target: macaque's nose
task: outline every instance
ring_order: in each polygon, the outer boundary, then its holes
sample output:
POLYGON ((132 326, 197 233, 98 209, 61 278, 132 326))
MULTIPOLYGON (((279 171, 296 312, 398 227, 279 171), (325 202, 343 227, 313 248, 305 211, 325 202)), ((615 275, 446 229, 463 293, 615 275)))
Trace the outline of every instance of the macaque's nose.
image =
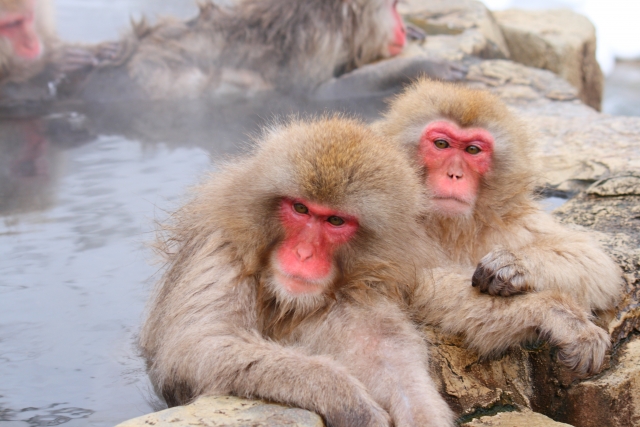
POLYGON ((296 254, 299 260, 299 261, 303 262, 309 259, 313 256, 313 248, 311 244, 307 243, 301 243, 297 245, 296 250, 296 254))
POLYGON ((462 165, 460 164, 460 160, 456 158, 454 158, 448 166, 447 170, 447 174, 449 178, 455 181, 456 180, 462 179, 464 175, 462 165))
POLYGON ((462 178, 463 178, 463 174, 461 171, 458 171, 454 172, 448 172, 449 179, 458 180, 462 178))

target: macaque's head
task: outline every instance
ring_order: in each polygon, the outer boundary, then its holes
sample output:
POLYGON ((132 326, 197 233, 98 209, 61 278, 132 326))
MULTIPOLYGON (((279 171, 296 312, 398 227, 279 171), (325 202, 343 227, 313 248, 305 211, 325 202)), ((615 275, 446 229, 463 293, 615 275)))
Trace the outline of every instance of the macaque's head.
POLYGON ((2 44, 2 52, 18 60, 27 61, 33 60, 39 58, 43 50, 43 46, 36 27, 36 23, 35 2, 39 0, 0 0, 0 37, 2 44))
POLYGON ((402 19, 397 9, 398 0, 344 0, 343 7, 350 8, 350 12, 344 16, 353 22, 353 40, 346 40, 351 50, 350 54, 356 66, 360 66, 382 58, 388 58, 400 54, 406 43, 406 30, 402 19))
POLYGON ((469 216, 481 209, 487 208, 499 211, 504 201, 517 195, 531 190, 533 171, 530 141, 521 124, 498 98, 485 91, 469 89, 461 86, 422 79, 410 87, 393 101, 384 121, 376 125, 383 137, 405 147, 423 171, 424 184, 429 193, 432 212, 445 217, 469 216))
POLYGON ((424 198, 416 171, 401 150, 386 143, 359 121, 335 117, 306 122, 295 121, 269 129, 260 140, 255 154, 239 167, 231 192, 225 197, 223 211, 219 214, 234 239, 248 269, 278 301, 304 307, 312 307, 347 284, 354 286, 376 280, 396 282, 408 277, 415 279, 413 256, 420 253, 419 226, 416 220, 420 215, 424 198))
POLYGON ((467 215, 472 211, 479 193, 480 185, 483 178, 491 169, 494 140, 491 133, 481 128, 462 128, 454 122, 443 120, 436 120, 428 123, 421 136, 418 147, 418 160, 428 172, 425 179, 427 186, 431 191, 432 200, 438 211, 448 215, 467 215))
POLYGON ((388 47, 390 56, 394 56, 401 53, 406 43, 406 30, 402 19, 397 9, 398 0, 387 0, 385 4, 389 11, 390 17, 388 18, 391 23, 391 33, 392 35, 388 47))

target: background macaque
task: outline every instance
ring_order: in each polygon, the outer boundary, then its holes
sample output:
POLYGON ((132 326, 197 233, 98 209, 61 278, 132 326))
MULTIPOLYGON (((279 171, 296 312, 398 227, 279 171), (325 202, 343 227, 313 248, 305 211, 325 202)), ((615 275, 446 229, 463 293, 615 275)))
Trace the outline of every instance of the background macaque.
POLYGON ((431 210, 429 220, 425 222, 428 233, 442 244, 450 258, 457 263, 477 267, 473 277, 473 285, 492 295, 508 296, 528 291, 557 290, 568 294, 588 310, 607 311, 614 307, 621 291, 621 276, 618 267, 586 233, 570 229, 555 222, 551 216, 540 209, 533 192, 538 179, 534 166, 534 145, 525 130, 524 124, 511 114, 503 103, 489 93, 423 79, 408 89, 392 103, 384 121, 377 126, 385 138, 405 147, 424 172, 424 183, 430 194, 431 210))
POLYGON ((452 414, 428 375, 426 345, 399 302, 411 294, 418 260, 433 257, 417 221, 422 201, 420 181, 402 152, 382 141, 357 121, 329 117, 309 123, 293 122, 266 130, 254 154, 225 166, 195 191, 193 199, 174 215, 159 246, 166 254, 167 270, 158 286, 139 340, 153 384, 170 406, 186 403, 203 394, 223 394, 263 398, 316 411, 332 426, 453 426, 452 414))
POLYGON ((51 1, 47 0, 0 0, 0 84, 8 79, 19 81, 27 80, 42 71, 50 52, 51 46, 55 41, 55 33, 51 1))
POLYGON ((86 46, 66 44, 59 41, 56 35, 52 1, 48 0, 0 0, 0 115, 16 115, 29 114, 57 98, 59 86, 62 82, 73 78, 73 74, 82 71, 81 76, 106 61, 110 62, 121 53, 124 47, 122 43, 104 43, 93 46, 86 46))
POLYGON ((189 21, 165 20, 151 27, 142 22, 136 25, 122 52, 123 56, 116 59, 108 66, 92 74, 84 85, 84 98, 100 100, 124 93, 132 97, 155 98, 194 98, 213 93, 220 95, 238 93, 244 94, 274 89, 286 92, 310 92, 322 83, 362 65, 399 54, 405 43, 405 27, 396 9, 396 0, 240 0, 229 6, 219 6, 210 2, 203 4, 197 17, 189 21))

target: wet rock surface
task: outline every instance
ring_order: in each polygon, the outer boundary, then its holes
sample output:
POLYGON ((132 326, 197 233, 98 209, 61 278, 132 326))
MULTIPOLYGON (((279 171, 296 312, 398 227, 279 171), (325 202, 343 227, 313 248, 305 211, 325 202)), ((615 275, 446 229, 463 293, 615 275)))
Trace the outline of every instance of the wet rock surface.
POLYGON ((462 425, 470 427, 555 427, 570 426, 567 424, 556 422, 545 416, 531 411, 524 411, 522 412, 506 412, 493 416, 482 417, 469 423, 462 425))
POLYGON ((199 399, 191 405, 169 409, 125 422, 117 427, 182 426, 211 427, 250 427, 285 426, 308 427, 322 427, 324 424, 319 416, 308 411, 254 400, 248 400, 232 397, 204 397, 199 399))

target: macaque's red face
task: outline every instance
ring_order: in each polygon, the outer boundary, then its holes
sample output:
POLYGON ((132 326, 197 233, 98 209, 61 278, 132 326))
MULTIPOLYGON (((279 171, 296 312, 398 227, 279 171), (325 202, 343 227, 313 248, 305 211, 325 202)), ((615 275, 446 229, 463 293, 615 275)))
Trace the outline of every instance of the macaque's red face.
POLYGON ((334 256, 335 251, 353 237, 359 226, 357 220, 353 217, 320 205, 301 200, 284 199, 280 206, 280 218, 285 231, 285 238, 281 245, 276 250, 273 268, 275 281, 290 295, 319 294, 332 283, 336 275, 334 256))
POLYGON ((488 131, 480 128, 472 128, 464 129, 451 122, 443 121, 437 121, 429 124, 422 133, 419 148, 420 160, 427 170, 426 185, 432 190, 433 200, 439 213, 449 216, 466 215, 472 212, 477 198, 482 176, 490 170, 492 162, 492 155, 494 148, 494 139, 488 131))
POLYGON ((24 9, 19 11, 0 11, 0 36, 8 40, 12 45, 14 56, 29 60, 36 59, 41 55, 42 49, 42 45, 35 28, 34 15, 34 0, 26 0, 24 9))
POLYGON ((393 17, 393 36, 388 48, 391 56, 397 55, 401 53, 405 45, 406 41, 406 32, 404 24, 402 19, 397 10, 397 0, 393 0, 390 4, 392 17, 393 17))

